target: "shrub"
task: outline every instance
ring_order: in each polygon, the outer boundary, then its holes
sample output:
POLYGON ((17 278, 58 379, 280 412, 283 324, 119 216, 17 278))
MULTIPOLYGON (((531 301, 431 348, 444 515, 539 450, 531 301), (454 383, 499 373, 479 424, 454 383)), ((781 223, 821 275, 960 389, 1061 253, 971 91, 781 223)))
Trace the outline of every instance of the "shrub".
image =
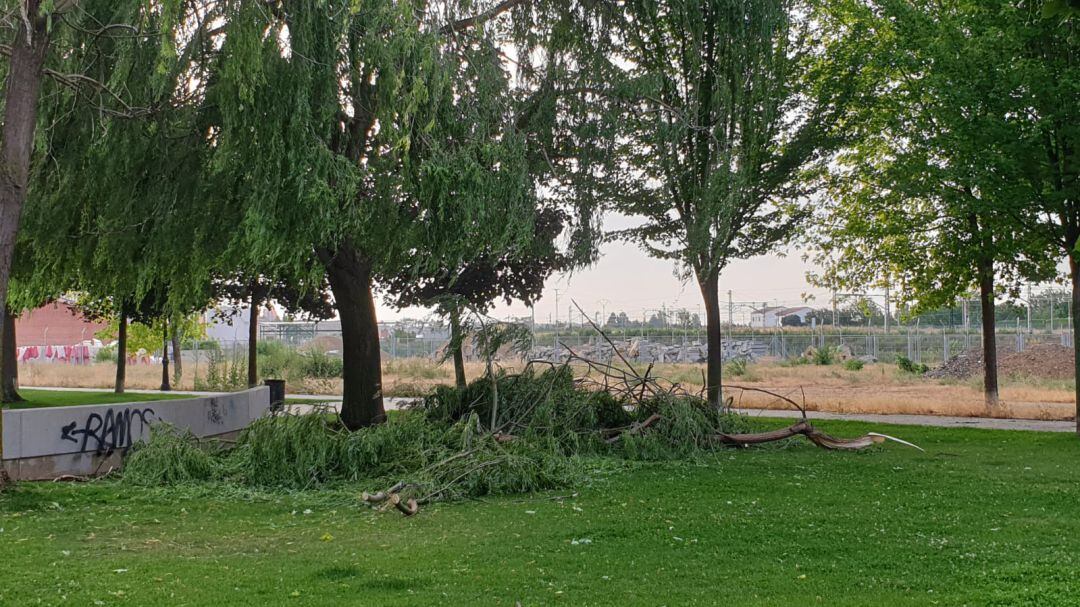
POLYGON ((835 363, 837 358, 837 347, 829 345, 818 348, 813 350, 813 362, 817 365, 831 365, 835 363))
POLYGON ((727 362, 724 366, 723 371, 726 376, 735 377, 741 377, 746 375, 748 371, 748 361, 744 358, 736 358, 727 362))
POLYGON ((237 350, 228 358, 220 348, 207 351, 207 369, 205 377, 196 377, 194 382, 195 390, 218 391, 233 391, 242 389, 247 386, 247 360, 242 351, 237 350))
POLYGON ((844 361, 843 366, 846 370, 851 371, 858 371, 864 369, 864 363, 862 360, 855 358, 851 358, 844 361))
POLYGON ((94 361, 100 363, 117 363, 117 349, 115 345, 111 345, 100 348, 94 355, 94 361))
POLYGON ((929 367, 923 363, 917 363, 906 357, 901 355, 897 355, 896 362, 899 369, 903 372, 911 374, 920 375, 927 373, 929 371, 929 367))
POLYGON ((321 379, 341 378, 343 374, 343 360, 338 357, 333 357, 323 351, 316 349, 312 349, 302 354, 299 372, 303 376, 308 378, 321 379))

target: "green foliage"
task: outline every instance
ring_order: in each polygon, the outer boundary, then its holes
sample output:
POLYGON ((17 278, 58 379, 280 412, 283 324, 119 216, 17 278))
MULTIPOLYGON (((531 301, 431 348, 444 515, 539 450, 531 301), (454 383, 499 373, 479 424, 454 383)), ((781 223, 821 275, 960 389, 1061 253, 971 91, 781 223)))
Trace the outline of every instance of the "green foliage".
POLYGON ((864 367, 864 362, 857 358, 851 358, 844 361, 843 366, 845 370, 852 371, 861 371, 864 367))
POLYGON ((233 391, 247 388, 247 360, 242 352, 234 350, 229 357, 219 348, 206 351, 207 371, 203 377, 196 377, 194 381, 196 390, 215 391, 233 391))
POLYGON ((900 371, 910 374, 919 375, 923 375, 929 371, 929 367, 923 363, 917 363, 905 356, 901 355, 897 355, 896 359, 896 363, 900 371))
POLYGON ((117 361, 117 351, 116 346, 111 345, 100 348, 95 354, 94 361, 98 363, 111 363, 115 364, 117 361))
POLYGON ((302 363, 300 369, 302 376, 318 379, 324 379, 341 378, 343 374, 343 360, 339 357, 332 356, 321 350, 317 349, 311 349, 301 354, 302 363))
POLYGON ((219 481, 250 486, 308 488, 340 482, 405 480, 416 485, 416 495, 440 499, 493 494, 526 492, 572 484, 581 478, 580 456, 612 455, 628 459, 666 459, 695 456, 719 448, 716 432, 746 431, 746 421, 724 413, 699 398, 669 395, 650 398, 631 408, 607 392, 587 390, 575 385, 571 368, 563 366, 538 373, 530 367, 520 375, 498 374, 500 432, 513 434, 513 440, 499 441, 486 425, 492 410, 490 381, 483 377, 462 389, 441 387, 415 408, 392 414, 387 423, 351 432, 345 430, 331 412, 322 411, 301 415, 276 415, 259 420, 244 430, 230 449, 206 448, 191 437, 164 430, 134 450, 132 483, 165 484, 193 481, 219 481), (647 432, 620 434, 654 414, 662 416, 647 432))
MULTIPOLYGON (((127 336, 127 351, 132 354, 141 349, 152 352, 161 350, 163 338, 163 324, 160 319, 149 324, 142 322, 129 322, 127 336)), ((169 322, 169 334, 176 329, 182 337, 182 344, 191 344, 205 336, 205 329, 198 314, 194 314, 182 318, 180 323, 169 322)), ((119 325, 118 319, 112 317, 108 327, 97 332, 94 337, 104 340, 117 340, 119 325)), ((199 341, 201 346, 205 341, 199 341)))
POLYGON ((735 358, 725 363, 723 371, 725 376, 730 377, 745 377, 748 373, 748 361, 744 358, 735 358))
POLYGON ((813 349, 811 358, 814 364, 819 365, 831 365, 836 363, 838 351, 836 347, 832 345, 826 345, 813 349))
POLYGON ((204 447, 188 430, 182 431, 167 423, 159 423, 152 427, 150 440, 134 449, 125 463, 124 476, 126 481, 137 485, 150 486, 159 486, 211 480, 218 474, 217 468, 219 461, 210 450, 215 448, 213 442, 204 447))

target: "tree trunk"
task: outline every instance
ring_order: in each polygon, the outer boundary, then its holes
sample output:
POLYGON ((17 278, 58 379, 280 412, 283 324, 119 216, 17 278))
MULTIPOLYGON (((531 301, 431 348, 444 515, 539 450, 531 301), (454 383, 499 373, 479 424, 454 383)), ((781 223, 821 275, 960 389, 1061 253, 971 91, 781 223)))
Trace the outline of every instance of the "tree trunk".
POLYGON ((174 319, 172 326, 171 340, 173 371, 173 383, 179 387, 182 376, 182 364, 181 337, 177 329, 180 326, 179 319, 174 319))
POLYGON ((466 388, 467 382, 464 366, 463 351, 463 338, 460 320, 460 308, 456 306, 450 312, 449 317, 451 332, 451 337, 450 346, 452 350, 453 361, 455 376, 455 385, 459 388, 466 388))
POLYGON ((163 332, 162 336, 163 340, 162 361, 162 380, 160 388, 161 391, 171 391, 169 372, 169 324, 167 320, 163 320, 163 332))
POLYGON ((257 286, 252 286, 250 304, 248 334, 248 356, 247 367, 248 387, 253 389, 258 383, 258 361, 257 348, 259 328, 259 308, 262 303, 262 297, 260 290, 257 286))
POLYGON ((1080 436, 1080 338, 1080 304, 1080 261, 1074 248, 1069 258, 1070 268, 1070 275, 1072 283, 1072 320, 1074 359, 1074 377, 1077 378, 1074 396, 1076 411, 1076 432, 1080 436))
POLYGON ((10 403, 19 402, 23 400, 18 393, 18 371, 17 348, 15 329, 16 316, 10 313, 5 313, 0 331, 0 376, 0 403, 10 403))
POLYGON ((340 418, 345 427, 351 430, 384 422, 386 418, 381 387, 381 357, 378 328, 372 288, 372 274, 370 262, 348 244, 343 244, 335 252, 320 250, 319 255, 327 269, 328 279, 341 322, 344 371, 343 375, 344 383, 340 418))
POLYGON ((116 356, 117 356, 114 392, 118 394, 124 393, 126 380, 127 344, 128 319, 126 306, 122 304, 118 322, 118 330, 116 356))
POLYGON ((999 398, 997 363, 996 326, 994 292, 994 270, 992 261, 980 261, 978 268, 980 296, 984 370, 984 396, 988 409, 998 406, 999 398))
POLYGON ((708 402, 718 408, 722 406, 722 331, 720 315, 720 307, 718 287, 718 273, 712 273, 703 279, 699 276, 698 281, 703 296, 706 314, 707 350, 706 389, 708 402))
POLYGON ((27 0, 25 5, 27 20, 15 13, 14 19, 17 23, 16 33, 11 45, 8 76, 3 93, 5 102, 0 139, 0 315, 5 314, 11 268, 21 214, 26 198, 30 161, 33 148, 43 64, 48 44, 47 19, 40 15, 40 0, 27 0))

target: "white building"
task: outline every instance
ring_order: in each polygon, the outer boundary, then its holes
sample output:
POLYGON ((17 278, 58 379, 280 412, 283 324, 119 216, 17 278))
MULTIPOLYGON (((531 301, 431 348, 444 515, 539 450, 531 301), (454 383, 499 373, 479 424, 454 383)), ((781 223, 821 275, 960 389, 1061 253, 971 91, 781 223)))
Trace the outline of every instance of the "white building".
POLYGON ((777 307, 766 307, 753 310, 751 314, 750 326, 756 328, 774 328, 782 326, 785 317, 798 317, 797 325, 803 325, 807 324, 807 318, 812 311, 810 307, 803 306, 791 307, 775 306, 777 307))

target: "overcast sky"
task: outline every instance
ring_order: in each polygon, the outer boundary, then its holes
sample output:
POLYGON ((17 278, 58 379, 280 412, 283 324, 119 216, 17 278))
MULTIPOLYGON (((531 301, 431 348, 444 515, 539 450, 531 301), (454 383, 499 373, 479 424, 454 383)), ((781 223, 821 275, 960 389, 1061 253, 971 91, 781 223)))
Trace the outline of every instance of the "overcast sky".
MULTIPOLYGON (((594 265, 570 275, 555 275, 547 281, 542 299, 535 306, 536 321, 545 323, 555 319, 557 290, 559 320, 565 322, 573 298, 587 313, 624 311, 634 319, 666 306, 668 310, 685 308, 704 317, 701 295, 695 280, 684 283, 675 276, 675 262, 651 258, 633 244, 609 243, 602 247, 600 260, 594 265)), ((786 255, 772 255, 734 262, 722 272, 720 283, 721 298, 726 312, 727 291, 731 289, 737 323, 747 314, 751 303, 758 307, 764 302, 774 305, 805 305, 803 295, 815 295, 817 299, 809 305, 830 306, 830 296, 825 290, 811 288, 804 277, 813 266, 803 261, 801 252, 791 248, 786 255)), ((379 301, 378 316, 380 320, 394 320, 405 317, 419 318, 430 314, 427 310, 415 308, 398 311, 379 301)), ((498 318, 528 316, 530 312, 526 306, 519 304, 507 306, 500 303, 492 312, 498 318)), ((604 229, 617 229, 635 223, 627 218, 608 217, 604 229)))

